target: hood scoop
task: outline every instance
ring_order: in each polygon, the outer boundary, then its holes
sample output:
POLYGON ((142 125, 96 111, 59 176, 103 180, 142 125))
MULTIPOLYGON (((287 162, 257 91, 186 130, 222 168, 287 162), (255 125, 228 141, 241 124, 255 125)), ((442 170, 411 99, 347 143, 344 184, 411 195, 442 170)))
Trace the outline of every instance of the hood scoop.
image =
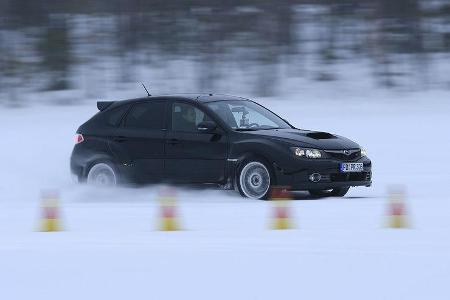
POLYGON ((309 132, 311 133, 307 133, 306 136, 317 140, 332 139, 336 138, 335 136, 329 133, 325 132, 309 132))

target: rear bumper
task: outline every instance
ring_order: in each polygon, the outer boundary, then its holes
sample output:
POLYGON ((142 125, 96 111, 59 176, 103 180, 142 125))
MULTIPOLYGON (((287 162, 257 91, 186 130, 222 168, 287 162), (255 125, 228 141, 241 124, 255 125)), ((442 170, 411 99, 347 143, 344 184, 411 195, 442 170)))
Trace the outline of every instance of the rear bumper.
POLYGON ((290 186, 294 190, 310 190, 315 189, 319 190, 343 187, 360 186, 371 186, 372 182, 372 165, 370 160, 366 157, 362 157, 354 161, 342 161, 327 159, 314 161, 310 160, 307 161, 303 160, 297 160, 291 169, 282 169, 275 166, 278 185, 290 186), (362 172, 348 173, 344 173, 340 172, 340 164, 346 162, 352 162, 363 163, 364 168, 362 172), (316 182, 310 181, 310 174, 320 174, 320 180, 316 182))

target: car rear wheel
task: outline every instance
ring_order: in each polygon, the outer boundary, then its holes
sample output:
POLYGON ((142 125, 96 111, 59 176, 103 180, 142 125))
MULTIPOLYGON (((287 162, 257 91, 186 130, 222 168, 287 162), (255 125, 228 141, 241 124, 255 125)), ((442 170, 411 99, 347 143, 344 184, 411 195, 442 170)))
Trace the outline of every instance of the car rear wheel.
POLYGON ((242 165, 239 169, 237 181, 237 186, 239 191, 242 196, 255 199, 267 199, 269 193, 271 182, 273 181, 269 169, 262 161, 256 160, 249 160, 242 164, 242 165))
POLYGON ((102 186, 115 186, 118 181, 118 177, 117 173, 112 165, 108 163, 103 162, 101 163, 97 163, 90 168, 87 178, 87 182, 89 185, 102 186))
POLYGON ((341 188, 337 188, 326 190, 309 190, 310 195, 314 197, 343 197, 348 191, 350 187, 343 187, 341 188))

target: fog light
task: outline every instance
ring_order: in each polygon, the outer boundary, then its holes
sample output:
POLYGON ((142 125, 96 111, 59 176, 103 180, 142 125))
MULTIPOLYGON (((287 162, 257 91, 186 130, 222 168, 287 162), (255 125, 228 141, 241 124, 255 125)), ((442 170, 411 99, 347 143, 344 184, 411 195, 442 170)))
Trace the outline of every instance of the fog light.
POLYGON ((319 182, 321 179, 321 174, 317 173, 314 173, 309 176, 309 180, 313 182, 319 182))

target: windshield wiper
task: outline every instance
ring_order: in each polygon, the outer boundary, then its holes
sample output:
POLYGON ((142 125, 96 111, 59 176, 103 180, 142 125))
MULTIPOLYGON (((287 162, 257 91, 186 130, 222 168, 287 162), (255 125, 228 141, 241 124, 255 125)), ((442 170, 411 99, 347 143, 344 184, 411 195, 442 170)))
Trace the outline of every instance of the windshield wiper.
POLYGON ((284 128, 278 127, 263 128, 259 128, 259 127, 257 128, 236 128, 233 130, 240 131, 250 131, 267 130, 282 129, 284 128))
POLYGON ((238 131, 256 131, 260 129, 255 128, 236 128, 233 130, 238 131))
POLYGON ((260 128, 260 130, 269 130, 280 129, 284 129, 280 127, 271 127, 269 128, 260 128))

